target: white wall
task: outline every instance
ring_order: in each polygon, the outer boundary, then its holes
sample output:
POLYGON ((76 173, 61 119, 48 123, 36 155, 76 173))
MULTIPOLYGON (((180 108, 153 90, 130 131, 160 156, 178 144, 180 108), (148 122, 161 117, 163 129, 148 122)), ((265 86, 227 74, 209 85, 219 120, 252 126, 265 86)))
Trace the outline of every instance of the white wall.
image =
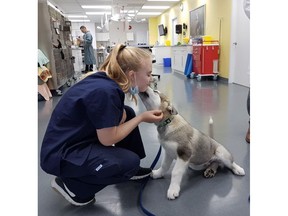
POLYGON ((128 32, 133 32, 134 34, 134 41, 129 41, 129 44, 132 45, 138 45, 138 43, 146 43, 147 46, 149 44, 148 29, 148 23, 130 23, 130 24, 132 28, 131 30, 128 30, 128 32))
POLYGON ((110 21, 109 24, 109 31, 110 45, 121 43, 123 43, 127 42, 127 38, 126 31, 128 28, 129 23, 127 22, 122 22, 110 21))
POLYGON ((95 29, 95 23, 85 23, 81 22, 81 23, 76 22, 72 22, 72 32, 71 32, 73 39, 79 36, 83 37, 83 34, 80 29, 80 28, 82 25, 86 26, 86 27, 90 32, 92 34, 93 40, 92 45, 94 49, 98 48, 96 46, 96 40, 97 40, 95 32, 96 32, 95 29))
MULTIPOLYGON (((149 38, 148 31, 148 23, 130 23, 128 24, 132 27, 131 30, 127 30, 126 28, 126 33, 133 33, 134 39, 133 41, 128 41, 129 45, 135 46, 133 45, 138 45, 138 43, 145 43, 148 45, 149 38)), ((100 42, 97 44, 104 44, 104 46, 110 45, 110 41, 112 42, 111 40, 108 42, 100 42)), ((105 30, 98 30, 96 27, 96 32, 108 32, 104 29, 105 30)), ((102 25, 100 23, 96 23, 95 27, 96 26, 98 26, 102 25)), ((118 36, 118 33, 114 35, 118 36)), ((111 29, 110 30, 111 32, 111 29)))

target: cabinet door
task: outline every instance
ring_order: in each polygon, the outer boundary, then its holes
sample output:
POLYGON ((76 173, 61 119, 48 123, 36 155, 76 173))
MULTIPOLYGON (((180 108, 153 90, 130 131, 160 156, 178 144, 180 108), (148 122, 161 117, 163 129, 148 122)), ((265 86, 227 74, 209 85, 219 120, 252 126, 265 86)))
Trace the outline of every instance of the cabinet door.
POLYGON ((193 59, 198 60, 202 59, 201 58, 202 47, 200 46, 194 46, 193 49, 193 53, 192 51, 193 57, 193 59))
POLYGON ((192 71, 197 74, 201 74, 202 72, 202 46, 193 46, 193 53, 192 51, 193 59, 192 63, 193 65, 193 69, 192 71))
POLYGON ((157 47, 153 47, 156 60, 156 64, 163 64, 163 58, 171 58, 171 54, 174 54, 172 53, 171 52, 171 47, 167 46, 161 46, 157 47))
POLYGON ((127 37, 127 41, 134 41, 134 33, 132 32, 128 32, 126 33, 127 37))
POLYGON ((173 58, 174 62, 173 63, 173 68, 171 68, 177 70, 181 71, 181 67, 182 61, 181 51, 173 51, 173 58))
POLYGON ((200 60, 195 60, 197 61, 193 60, 193 70, 192 71, 197 74, 202 74, 202 70, 200 69, 202 69, 202 65, 200 60))
POLYGON ((96 33, 96 41, 108 41, 109 39, 109 33, 96 33))
POLYGON ((202 58, 203 66, 203 72, 201 73, 208 74, 213 74, 213 62, 214 60, 218 60, 218 53, 219 47, 218 45, 216 46, 203 46, 203 54, 202 58))

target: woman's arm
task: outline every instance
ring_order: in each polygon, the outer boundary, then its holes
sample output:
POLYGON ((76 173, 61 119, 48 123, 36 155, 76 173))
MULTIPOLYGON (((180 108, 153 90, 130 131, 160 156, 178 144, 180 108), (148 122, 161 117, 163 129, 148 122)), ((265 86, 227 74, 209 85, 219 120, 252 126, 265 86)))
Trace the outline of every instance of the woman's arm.
POLYGON ((107 128, 100 129, 96 130, 97 135, 99 140, 102 144, 106 146, 110 146, 120 141, 130 134, 141 122, 154 123, 161 121, 163 117, 163 115, 162 111, 158 110, 154 110, 152 111, 148 111, 144 112, 128 121, 118 126, 107 128))

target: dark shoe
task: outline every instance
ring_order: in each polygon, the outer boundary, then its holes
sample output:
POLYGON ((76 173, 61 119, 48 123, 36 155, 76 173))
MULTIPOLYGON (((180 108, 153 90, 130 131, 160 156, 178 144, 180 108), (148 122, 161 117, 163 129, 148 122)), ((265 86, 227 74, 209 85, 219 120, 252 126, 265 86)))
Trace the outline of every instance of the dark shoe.
POLYGON ((58 192, 69 202, 73 205, 78 206, 83 206, 88 204, 94 201, 95 201, 95 197, 85 198, 85 199, 78 197, 72 192, 70 191, 61 179, 62 178, 57 177, 56 178, 52 180, 51 184, 52 188, 58 192))
POLYGON ((130 180, 137 180, 142 179, 146 177, 150 176, 151 172, 152 174, 152 169, 150 168, 144 168, 140 167, 140 168, 136 174, 132 177, 131 176, 130 180))
POLYGON ((246 139, 245 137, 246 142, 250 144, 250 125, 246 134, 246 139))
POLYGON ((89 68, 90 70, 88 71, 93 71, 93 65, 90 65, 89 68))

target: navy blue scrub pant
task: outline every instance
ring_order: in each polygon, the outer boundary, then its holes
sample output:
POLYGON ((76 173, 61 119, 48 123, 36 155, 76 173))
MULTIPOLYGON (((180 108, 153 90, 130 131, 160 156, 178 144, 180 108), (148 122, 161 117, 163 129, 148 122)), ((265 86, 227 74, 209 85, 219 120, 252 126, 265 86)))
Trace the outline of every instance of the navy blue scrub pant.
MULTIPOLYGON (((94 197, 95 193, 96 193, 108 185, 119 183, 128 180, 139 171, 140 160, 146 156, 138 126, 127 136, 127 137, 120 142, 115 144, 115 146, 105 146, 99 143, 92 143, 91 151, 87 159, 83 165, 78 166, 67 161, 63 161, 61 164, 61 175, 59 176, 68 188, 78 197, 85 198, 94 197)), ((135 113, 133 109, 125 105, 126 115, 127 115, 126 122, 132 118, 135 117, 135 113)))

